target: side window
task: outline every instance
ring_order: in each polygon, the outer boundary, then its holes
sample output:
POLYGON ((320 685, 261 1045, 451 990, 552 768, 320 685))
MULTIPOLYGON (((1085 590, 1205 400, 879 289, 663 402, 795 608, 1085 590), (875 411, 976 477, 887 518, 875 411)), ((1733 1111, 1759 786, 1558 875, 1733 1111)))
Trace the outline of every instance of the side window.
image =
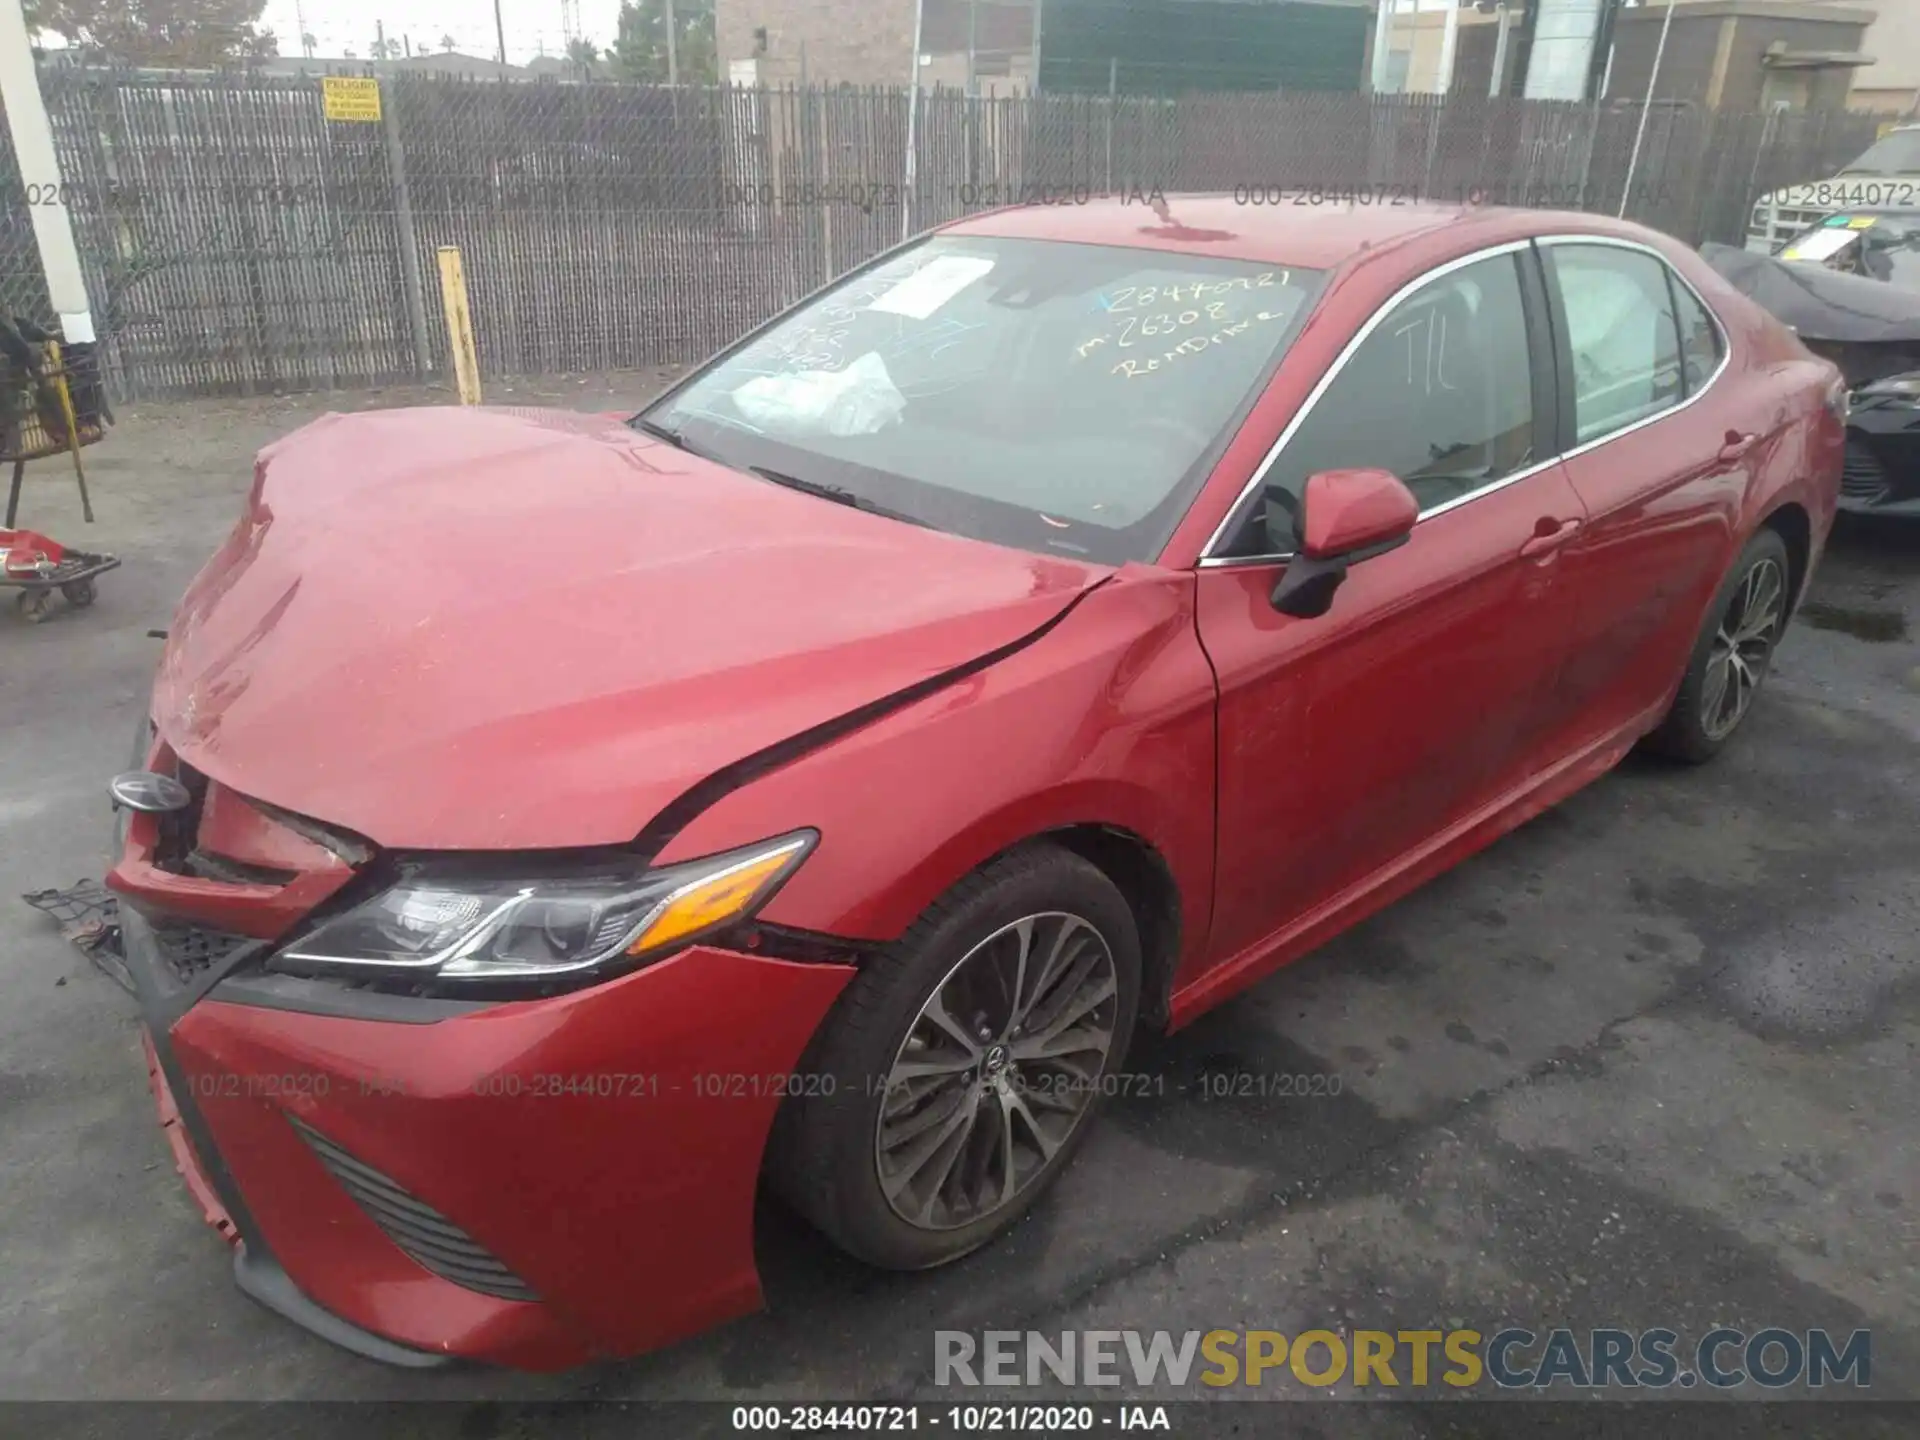
POLYGON ((1686 393, 1690 395, 1700 388, 1718 367, 1723 353, 1720 331, 1714 320, 1686 286, 1676 278, 1668 275, 1679 325, 1681 359, 1686 393))
POLYGON ((1266 473, 1265 498, 1229 552, 1244 555, 1287 553, 1297 548, 1298 501, 1312 473, 1339 468, 1386 468, 1407 483, 1425 511, 1473 493, 1532 463, 1534 405, 1527 329, 1516 257, 1509 253, 1476 262, 1435 280, 1400 303, 1373 328, 1318 400, 1266 473))
POLYGON ((1664 263, 1649 254, 1610 246, 1556 245, 1547 248, 1565 314, 1573 366, 1576 442, 1583 444, 1643 419, 1678 402, 1683 393, 1678 332, 1664 263))

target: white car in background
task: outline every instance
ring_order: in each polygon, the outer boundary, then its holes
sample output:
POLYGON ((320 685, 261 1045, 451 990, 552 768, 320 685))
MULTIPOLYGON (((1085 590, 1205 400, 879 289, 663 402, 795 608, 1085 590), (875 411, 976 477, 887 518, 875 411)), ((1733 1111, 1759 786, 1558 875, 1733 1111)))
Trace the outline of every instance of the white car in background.
POLYGON ((1752 208, 1745 249, 1772 255, 1787 241, 1838 210, 1886 209, 1909 210, 1920 208, 1920 123, 1896 125, 1886 130, 1868 149, 1830 179, 1786 187, 1761 197, 1752 208))

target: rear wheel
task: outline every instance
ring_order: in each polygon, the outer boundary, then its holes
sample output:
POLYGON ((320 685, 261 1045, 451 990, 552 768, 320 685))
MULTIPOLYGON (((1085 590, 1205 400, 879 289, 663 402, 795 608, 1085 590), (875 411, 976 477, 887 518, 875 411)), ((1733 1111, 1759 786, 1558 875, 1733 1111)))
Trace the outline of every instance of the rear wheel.
POLYGON ((1717 754, 1747 715, 1768 669, 1788 616, 1790 564, 1786 545, 1777 533, 1767 528, 1757 533, 1740 555, 1713 601, 1670 712, 1645 742, 1650 751, 1690 763, 1701 763, 1717 754))
POLYGON ((1001 857, 963 881, 927 911, 901 940, 866 965, 844 993, 810 1050, 801 1093, 782 1114, 769 1173, 776 1189, 844 1250, 884 1269, 922 1269, 963 1256, 1011 1225, 1058 1176, 1083 1139, 1107 1078, 1122 1064, 1136 1016, 1141 965, 1137 932, 1128 904, 1104 873, 1080 856, 1050 845, 1034 845, 1001 857))

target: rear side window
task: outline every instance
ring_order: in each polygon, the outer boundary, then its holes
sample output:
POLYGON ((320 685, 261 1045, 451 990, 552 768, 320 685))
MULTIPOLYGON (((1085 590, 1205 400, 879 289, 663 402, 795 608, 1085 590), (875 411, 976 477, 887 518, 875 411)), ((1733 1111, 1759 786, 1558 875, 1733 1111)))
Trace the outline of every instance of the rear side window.
POLYGON ((1680 348, 1686 393, 1690 395, 1702 387, 1718 367, 1724 351, 1718 326, 1690 289, 1675 277, 1669 278, 1680 335, 1680 348))
POLYGON ((1677 403, 1683 393, 1679 332, 1664 264, 1653 256, 1610 245, 1554 245, 1547 251, 1565 315, 1573 367, 1576 443, 1584 444, 1635 423, 1677 403))

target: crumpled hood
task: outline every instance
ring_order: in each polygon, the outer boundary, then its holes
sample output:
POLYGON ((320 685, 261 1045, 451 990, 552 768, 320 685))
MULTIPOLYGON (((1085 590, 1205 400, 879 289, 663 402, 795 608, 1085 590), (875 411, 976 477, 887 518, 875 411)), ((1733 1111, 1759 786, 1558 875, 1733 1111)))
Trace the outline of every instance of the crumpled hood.
POLYGON ((711 464, 631 430, 614 417, 526 410, 434 408, 326 416, 262 451, 244 517, 187 592, 171 629, 155 694, 155 722, 186 762, 238 792, 402 849, 520 849, 627 842, 674 798, 722 766, 1025 637, 1060 613, 1107 570, 950 536, 850 509, 711 464))

